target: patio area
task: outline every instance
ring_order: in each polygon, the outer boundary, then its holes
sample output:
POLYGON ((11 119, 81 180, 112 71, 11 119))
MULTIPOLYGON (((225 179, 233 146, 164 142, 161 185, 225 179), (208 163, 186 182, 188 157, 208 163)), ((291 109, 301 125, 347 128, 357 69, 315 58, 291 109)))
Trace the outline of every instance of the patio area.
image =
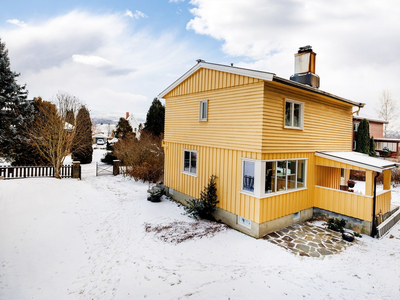
POLYGON ((286 249, 294 254, 307 257, 320 257, 337 254, 344 250, 349 246, 356 242, 356 240, 351 243, 344 241, 340 233, 327 229, 313 225, 308 222, 300 224, 295 224, 278 231, 273 232, 265 236, 263 239, 286 249))

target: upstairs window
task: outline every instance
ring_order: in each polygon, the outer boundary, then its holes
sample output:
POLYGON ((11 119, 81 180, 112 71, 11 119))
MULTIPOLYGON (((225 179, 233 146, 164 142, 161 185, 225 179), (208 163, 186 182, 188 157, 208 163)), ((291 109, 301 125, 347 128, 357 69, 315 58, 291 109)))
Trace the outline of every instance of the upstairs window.
POLYGON ((303 129, 303 123, 304 107, 304 103, 286 99, 285 104, 285 128, 288 128, 303 129))
POLYGON ((197 151, 185 150, 184 149, 184 153, 183 172, 192 175, 197 175, 197 151))
POLYGON ((207 121, 207 115, 208 101, 206 100, 202 100, 204 101, 200 101, 199 117, 199 121, 207 121))

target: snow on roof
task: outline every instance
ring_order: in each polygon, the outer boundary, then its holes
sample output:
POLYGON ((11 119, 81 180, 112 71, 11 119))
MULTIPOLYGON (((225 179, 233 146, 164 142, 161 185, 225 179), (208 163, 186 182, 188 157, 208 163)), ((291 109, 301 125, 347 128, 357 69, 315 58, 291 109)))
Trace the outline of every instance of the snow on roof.
POLYGON ((378 172, 382 172, 383 170, 390 169, 397 167, 398 165, 397 163, 379 158, 374 158, 362 153, 352 151, 344 152, 318 152, 317 150, 316 155, 317 156, 344 163, 356 166, 370 170, 378 172))
POLYGON ((357 115, 353 116, 353 119, 361 120, 363 119, 367 119, 369 121, 380 123, 387 124, 390 122, 384 120, 378 119, 373 118, 361 115, 357 116, 355 116, 357 115))
POLYGON ((355 102, 332 94, 323 91, 317 88, 290 80, 282 78, 277 76, 273 73, 262 71, 243 68, 236 67, 213 63, 206 62, 203 60, 198 60, 198 63, 178 79, 174 82, 158 95, 158 97, 162 98, 194 73, 201 68, 210 69, 229 73, 251 77, 261 79, 267 81, 275 81, 283 84, 292 86, 326 96, 352 105, 360 107, 364 107, 364 103, 355 102))

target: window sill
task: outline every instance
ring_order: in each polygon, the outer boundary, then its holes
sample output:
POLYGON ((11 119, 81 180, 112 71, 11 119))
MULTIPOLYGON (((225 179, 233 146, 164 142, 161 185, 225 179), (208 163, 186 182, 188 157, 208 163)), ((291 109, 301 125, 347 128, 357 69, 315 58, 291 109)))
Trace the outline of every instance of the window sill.
POLYGON ((304 127, 300 127, 288 126, 284 126, 284 129, 291 129, 300 130, 304 130, 304 127))
POLYGON ((197 177, 197 174, 187 172, 183 171, 182 174, 188 175, 194 177, 198 178, 197 177))

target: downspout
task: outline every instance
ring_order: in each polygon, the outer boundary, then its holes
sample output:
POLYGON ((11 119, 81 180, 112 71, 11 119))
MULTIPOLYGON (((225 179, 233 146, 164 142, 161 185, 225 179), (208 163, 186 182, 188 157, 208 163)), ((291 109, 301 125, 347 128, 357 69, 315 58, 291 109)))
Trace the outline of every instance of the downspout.
POLYGON ((376 181, 377 177, 381 174, 378 172, 377 172, 375 177, 374 178, 374 187, 373 204, 373 213, 372 224, 371 237, 375 237, 377 233, 376 224, 375 226, 376 220, 375 222, 376 206, 376 181))

